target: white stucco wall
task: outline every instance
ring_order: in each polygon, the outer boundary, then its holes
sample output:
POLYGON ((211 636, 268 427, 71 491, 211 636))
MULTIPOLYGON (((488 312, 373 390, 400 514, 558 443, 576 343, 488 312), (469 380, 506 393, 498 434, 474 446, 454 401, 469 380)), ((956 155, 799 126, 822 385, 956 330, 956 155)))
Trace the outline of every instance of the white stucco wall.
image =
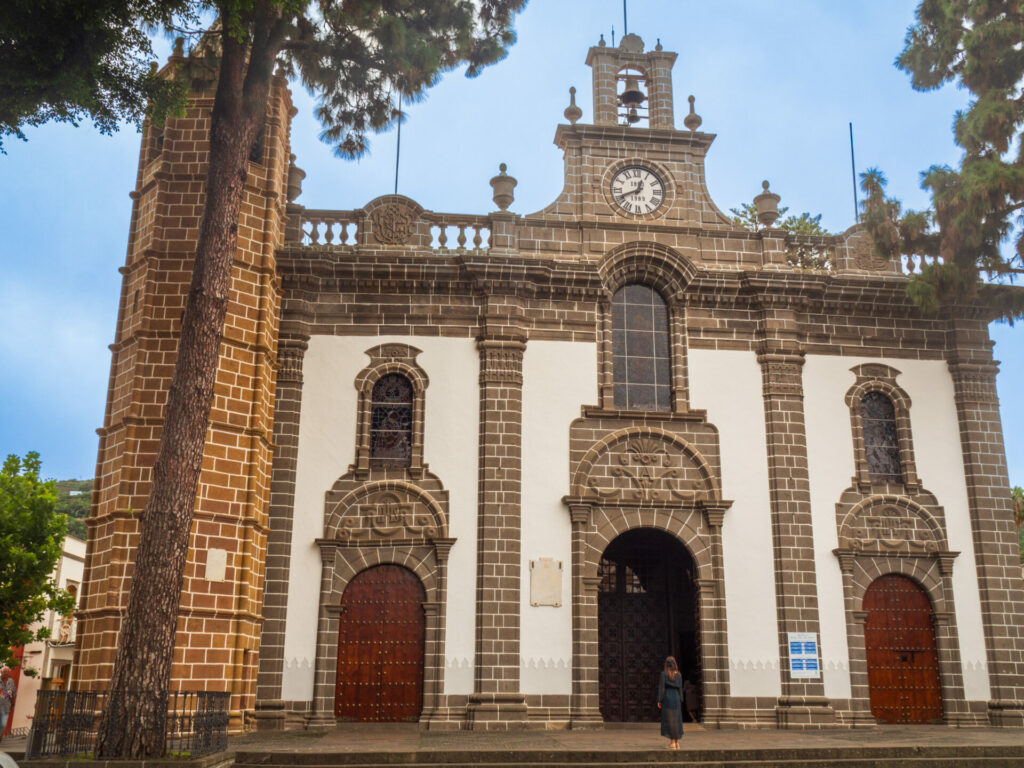
POLYGON ((781 693, 777 640, 778 635, 773 566, 766 440, 760 366, 753 351, 690 350, 689 355, 689 376, 691 407, 708 411, 708 419, 719 431, 722 460, 723 498, 734 501, 724 518, 722 536, 731 696, 777 696, 781 693))
POLYGON ((832 550, 838 546, 834 506, 855 472, 850 417, 844 397, 856 379, 850 368, 868 362, 881 362, 902 372, 896 381, 912 399, 910 415, 916 466, 924 489, 934 494, 944 510, 950 549, 962 553, 955 559, 952 578, 966 699, 976 700, 990 698, 973 547, 971 538, 967 494, 951 376, 945 362, 808 355, 804 369, 804 383, 811 496, 823 659, 825 666, 825 695, 842 698, 849 697, 848 651, 846 641, 841 572, 832 550))
POLYGON ((571 694, 571 526, 568 510, 560 499, 569 492, 569 429, 571 422, 581 416, 581 405, 597 404, 597 344, 549 341, 532 341, 527 344, 523 365, 522 499, 521 662, 521 690, 528 694, 571 694), (562 603, 560 607, 531 605, 529 561, 547 557, 562 562, 562 603))
POLYGON ((446 640, 446 692, 471 692, 474 643, 478 413, 478 360, 474 340, 388 336, 333 337, 316 335, 310 339, 303 363, 303 390, 300 419, 285 647, 285 671, 282 695, 285 700, 308 700, 312 698, 321 567, 319 550, 313 541, 323 533, 324 494, 355 460, 357 392, 354 385, 356 375, 370 363, 363 351, 388 342, 406 343, 423 351, 416 360, 431 379, 425 397, 424 461, 449 492, 450 535, 457 539, 449 558, 446 640), (469 669, 469 689, 448 690, 448 668, 469 669))

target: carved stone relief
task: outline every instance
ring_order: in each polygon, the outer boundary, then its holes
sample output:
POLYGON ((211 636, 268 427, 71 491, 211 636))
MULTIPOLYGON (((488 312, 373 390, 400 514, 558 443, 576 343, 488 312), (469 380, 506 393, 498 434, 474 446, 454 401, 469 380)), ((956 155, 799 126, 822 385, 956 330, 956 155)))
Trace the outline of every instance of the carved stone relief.
POLYGON ((383 205, 377 208, 370 214, 374 238, 381 244, 400 245, 407 243, 412 236, 414 232, 417 215, 414 209, 400 203, 392 202, 383 205))
POLYGON ((870 271, 892 271, 888 260, 876 256, 872 239, 866 232, 858 232, 850 237, 848 243, 854 267, 861 270, 870 271))
POLYGON ((858 552, 904 552, 912 554, 933 553, 939 551, 940 545, 935 532, 925 519, 906 508, 891 505, 867 507, 845 520, 840 537, 840 546, 858 552))
POLYGON ((378 540, 433 539, 438 535, 438 523, 434 513, 420 500, 390 490, 369 495, 362 503, 352 506, 342 517, 337 533, 337 539, 349 542, 364 542, 378 540))
POLYGON ((647 502, 686 501, 708 498, 709 484, 706 469, 678 444, 657 436, 637 435, 615 442, 594 459, 586 481, 587 490, 602 499, 626 503, 647 502))

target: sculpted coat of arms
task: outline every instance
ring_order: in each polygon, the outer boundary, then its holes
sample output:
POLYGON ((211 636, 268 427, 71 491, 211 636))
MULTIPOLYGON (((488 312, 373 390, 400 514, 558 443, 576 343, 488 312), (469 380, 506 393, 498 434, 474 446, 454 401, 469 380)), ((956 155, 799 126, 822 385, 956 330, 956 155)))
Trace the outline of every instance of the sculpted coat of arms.
POLYGON ((370 216, 374 237, 380 244, 399 245, 406 244, 413 234, 417 217, 413 209, 399 203, 387 203, 374 210, 370 216))

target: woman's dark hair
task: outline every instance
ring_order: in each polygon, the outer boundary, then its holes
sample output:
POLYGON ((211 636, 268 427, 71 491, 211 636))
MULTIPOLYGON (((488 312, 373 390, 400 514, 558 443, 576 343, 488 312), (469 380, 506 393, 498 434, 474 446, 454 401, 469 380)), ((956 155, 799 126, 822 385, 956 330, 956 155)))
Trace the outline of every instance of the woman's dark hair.
POLYGON ((674 656, 668 656, 664 663, 664 668, 670 679, 674 679, 678 671, 678 666, 674 656))

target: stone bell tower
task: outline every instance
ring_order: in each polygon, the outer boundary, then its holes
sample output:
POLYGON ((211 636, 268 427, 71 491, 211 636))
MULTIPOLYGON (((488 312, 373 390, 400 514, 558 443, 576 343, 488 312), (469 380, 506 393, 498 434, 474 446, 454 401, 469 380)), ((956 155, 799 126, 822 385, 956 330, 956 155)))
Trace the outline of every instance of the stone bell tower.
MULTIPOLYGON (((245 712, 254 708, 256 665, 260 639, 271 462, 280 290, 274 255, 284 242, 290 118, 295 113, 285 79, 273 78, 264 133, 249 161, 239 220, 237 246, 232 265, 230 302, 223 334, 182 591, 172 671, 172 690, 231 691, 231 729, 240 729, 245 712)), ((100 436, 76 652, 75 686, 82 690, 104 690, 111 675, 123 613, 127 605, 138 538, 139 514, 147 504, 204 204, 211 113, 216 85, 216 68, 197 68, 193 75, 186 114, 168 118, 163 126, 144 125, 127 249, 114 342, 105 417, 100 436)), ((171 78, 185 55, 179 43, 163 74, 171 78)))
POLYGON ((621 123, 620 114, 628 122, 638 122, 646 117, 650 128, 674 129, 674 109, 672 87, 672 69, 678 54, 662 50, 660 40, 653 51, 645 52, 643 40, 635 34, 626 34, 617 48, 606 47, 602 36, 601 44, 590 48, 586 62, 593 70, 594 125, 617 125, 621 123))

